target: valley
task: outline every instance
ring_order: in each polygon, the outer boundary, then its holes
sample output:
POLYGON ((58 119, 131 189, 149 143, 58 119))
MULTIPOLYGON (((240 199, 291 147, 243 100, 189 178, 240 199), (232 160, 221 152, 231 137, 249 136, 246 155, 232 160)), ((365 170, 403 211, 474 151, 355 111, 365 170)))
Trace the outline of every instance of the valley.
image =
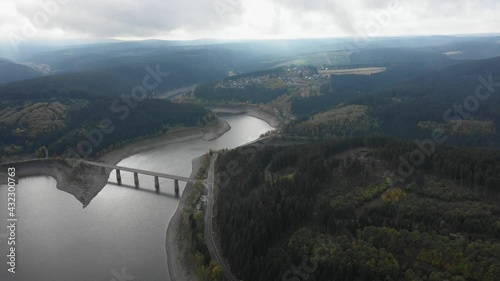
MULTIPOLYGON (((0 65, 0 73, 9 72, 0 83, 0 172, 13 166, 18 172, 20 211, 26 223, 18 230, 22 242, 20 263, 33 270, 23 272, 6 280, 109 280, 124 268, 140 280, 212 281, 221 280, 350 280, 467 281, 500 279, 500 208, 498 204, 500 180, 500 96, 500 53, 499 36, 384 37, 359 50, 345 50, 351 39, 252 40, 231 42, 205 40, 183 41, 149 40, 133 42, 111 42, 51 49, 0 65), (122 173, 119 180, 111 168, 99 168, 81 164, 80 159, 196 179, 194 184, 175 186, 172 180, 122 173), (56 273, 54 265, 68 264, 56 273), (38 222, 38 213, 47 217, 38 222)), ((0 198, 7 196, 2 184, 0 198)), ((3 183, 9 177, 0 173, 3 183)))

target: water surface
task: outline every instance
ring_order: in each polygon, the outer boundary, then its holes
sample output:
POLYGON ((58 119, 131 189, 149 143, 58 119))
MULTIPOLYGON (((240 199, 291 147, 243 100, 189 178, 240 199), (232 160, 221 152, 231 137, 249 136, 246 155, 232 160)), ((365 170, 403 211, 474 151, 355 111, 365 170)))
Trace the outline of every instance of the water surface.
MULTIPOLYGON (((117 186, 114 172, 110 176, 109 183, 86 209, 71 195, 56 189, 56 181, 49 177, 33 177, 20 180, 17 191, 17 214, 18 218, 17 241, 17 271, 15 275, 7 272, 7 244, 5 239, 0 242, 0 281, 115 281, 122 281, 113 275, 113 270, 119 274, 124 267, 128 276, 135 276, 135 281, 162 281, 169 280, 165 249, 165 237, 167 226, 179 203, 179 199, 175 197, 173 180, 160 179, 161 194, 154 193, 154 178, 146 176, 139 176, 141 188, 137 191, 133 186, 133 174, 122 172, 122 181, 125 186, 117 186)), ((210 142, 197 139, 179 143, 171 144, 124 159, 117 165, 184 176, 191 175, 191 161, 211 149, 233 148, 257 139, 260 135, 272 129, 266 122, 244 115, 222 116, 233 128, 222 137, 210 142)), ((0 186, 0 234, 6 233, 7 217, 7 186, 0 186)), ((184 190, 185 184, 180 182, 180 193, 184 190)))

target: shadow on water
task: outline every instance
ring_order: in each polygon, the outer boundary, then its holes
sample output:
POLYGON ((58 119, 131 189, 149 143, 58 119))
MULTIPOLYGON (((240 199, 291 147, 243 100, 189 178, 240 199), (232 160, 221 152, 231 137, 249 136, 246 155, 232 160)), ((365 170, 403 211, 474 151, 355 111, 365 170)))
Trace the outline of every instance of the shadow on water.
POLYGON ((134 185, 129 185, 123 184, 119 185, 118 183, 112 182, 108 182, 109 185, 131 189, 156 195, 174 199, 179 199, 179 194, 175 194, 165 193, 161 192, 161 188, 159 193, 156 190, 146 189, 141 189, 141 186, 137 187, 134 185))

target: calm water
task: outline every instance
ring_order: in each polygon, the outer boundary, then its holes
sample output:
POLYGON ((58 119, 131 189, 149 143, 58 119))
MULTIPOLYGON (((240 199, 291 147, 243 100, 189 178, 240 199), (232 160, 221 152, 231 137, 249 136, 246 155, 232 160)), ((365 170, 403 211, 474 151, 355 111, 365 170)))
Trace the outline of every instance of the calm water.
MULTIPOLYGON (((86 209, 71 195, 56 189, 56 181, 49 177, 35 177, 22 179, 18 185, 17 200, 18 227, 17 232, 17 271, 15 275, 7 273, 7 244, 5 239, 0 241, 0 280, 11 281, 123 281, 112 273, 120 273, 124 267, 128 276, 134 276, 134 281, 150 281, 169 280, 165 249, 165 238, 167 226, 177 207, 179 201, 175 196, 173 181, 160 178, 161 194, 155 194, 153 177, 140 176, 141 190, 133 189, 133 174, 122 172, 123 187, 115 185, 116 180, 114 172, 110 176, 109 183, 86 209)), ((211 149, 233 148, 257 139, 260 135, 272 129, 267 123, 249 116, 239 115, 222 117, 231 125, 232 130, 217 140, 209 142, 197 140, 168 145, 124 159, 119 165, 185 176, 191 175, 191 161, 211 149)), ((6 232, 7 206, 6 186, 0 186, 0 240, 6 232)), ((181 193, 185 184, 180 182, 181 193)))

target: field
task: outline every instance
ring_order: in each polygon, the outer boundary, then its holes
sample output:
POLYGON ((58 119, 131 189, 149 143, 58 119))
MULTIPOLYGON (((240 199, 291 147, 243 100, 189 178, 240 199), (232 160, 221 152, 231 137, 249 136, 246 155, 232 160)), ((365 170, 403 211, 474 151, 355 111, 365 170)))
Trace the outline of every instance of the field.
POLYGON ((335 69, 319 70, 319 74, 326 76, 333 75, 370 75, 380 73, 386 71, 386 67, 366 67, 368 68, 364 68, 342 69, 335 69))

